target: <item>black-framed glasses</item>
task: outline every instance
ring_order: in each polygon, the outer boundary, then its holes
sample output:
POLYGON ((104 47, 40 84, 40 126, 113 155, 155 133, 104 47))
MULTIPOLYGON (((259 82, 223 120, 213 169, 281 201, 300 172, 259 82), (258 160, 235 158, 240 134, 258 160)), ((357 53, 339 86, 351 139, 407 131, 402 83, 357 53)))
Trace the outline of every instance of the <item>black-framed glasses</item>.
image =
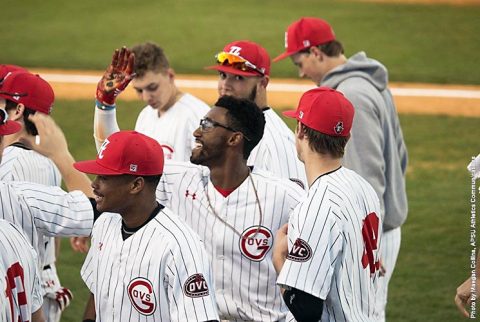
POLYGON ((239 131, 215 121, 207 117, 205 117, 200 120, 200 122, 199 126, 202 132, 207 132, 211 131, 214 127, 219 127, 223 128, 232 132, 238 132, 242 133, 246 140, 250 141, 250 140, 243 132, 239 131))

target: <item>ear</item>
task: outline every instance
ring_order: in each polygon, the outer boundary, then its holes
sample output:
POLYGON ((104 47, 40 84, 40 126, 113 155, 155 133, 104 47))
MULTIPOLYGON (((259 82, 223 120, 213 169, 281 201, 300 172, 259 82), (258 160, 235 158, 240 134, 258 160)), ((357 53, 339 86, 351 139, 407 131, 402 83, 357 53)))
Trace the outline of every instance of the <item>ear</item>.
POLYGON ((297 121, 297 124, 295 132, 296 137, 300 140, 302 140, 306 138, 307 137, 305 133, 305 128, 303 124, 301 122, 297 121))
POLYGON ((311 47, 310 48, 310 53, 316 57, 321 60, 323 60, 323 53, 318 47, 314 46, 313 46, 311 47))
POLYGON ((15 109, 10 110, 9 117, 12 120, 17 121, 21 121, 23 117, 23 114, 25 110, 25 106, 21 103, 18 103, 15 109))
POLYGON ((168 68, 167 71, 168 78, 173 82, 175 79, 175 72, 172 68, 168 68))
POLYGON ((266 75, 262 77, 260 82, 259 83, 260 86, 266 89, 267 85, 268 87, 269 81, 269 76, 266 75))
POLYGON ((131 194, 137 194, 144 190, 145 185, 145 181, 143 177, 136 177, 131 183, 130 188, 131 194))
POLYGON ((242 139, 245 139, 243 134, 239 132, 236 132, 232 134, 228 140, 227 143, 229 146, 234 146, 239 145, 242 143, 242 139))

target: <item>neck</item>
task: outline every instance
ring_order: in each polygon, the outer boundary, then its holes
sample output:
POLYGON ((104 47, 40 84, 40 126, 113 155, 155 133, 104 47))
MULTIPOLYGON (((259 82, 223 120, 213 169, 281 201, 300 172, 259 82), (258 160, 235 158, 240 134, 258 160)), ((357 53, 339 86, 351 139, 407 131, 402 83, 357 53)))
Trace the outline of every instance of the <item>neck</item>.
POLYGON ((151 214, 158 204, 155 198, 153 198, 147 202, 144 202, 144 200, 138 200, 137 202, 133 202, 129 210, 127 210, 121 214, 124 223, 126 227, 131 228, 136 228, 140 226, 146 222, 151 214))
POLYGON ((341 166, 342 158, 333 158, 328 155, 323 155, 310 151, 307 155, 303 157, 304 162, 307 176, 308 186, 310 187, 312 184, 319 176, 337 169, 341 166))
POLYGON ((158 113, 159 117, 166 112, 180 99, 183 94, 177 87, 174 87, 174 89, 170 98, 168 102, 162 107, 158 109, 158 113))
POLYGON ((6 147, 16 142, 19 142, 19 139, 22 137, 33 137, 33 136, 27 133, 24 127, 23 126, 22 130, 14 134, 4 136, 4 146, 6 147))
POLYGON ((244 180, 248 177, 250 170, 247 166, 245 160, 238 158, 234 161, 226 162, 219 166, 214 166, 210 167, 210 178, 213 185, 222 189, 235 189, 242 184, 244 180))

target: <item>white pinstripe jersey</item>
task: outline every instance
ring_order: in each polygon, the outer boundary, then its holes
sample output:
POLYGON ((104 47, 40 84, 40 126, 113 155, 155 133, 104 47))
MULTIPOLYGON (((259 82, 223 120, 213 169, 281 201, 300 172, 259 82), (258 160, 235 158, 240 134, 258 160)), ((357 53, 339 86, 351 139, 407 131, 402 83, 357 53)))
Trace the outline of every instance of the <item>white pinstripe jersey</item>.
POLYGON ((185 93, 177 102, 160 117, 158 115, 158 110, 148 106, 143 109, 139 115, 135 127, 136 131, 153 138, 159 142, 163 147, 165 159, 181 161, 189 161, 194 144, 193 131, 198 128, 200 119, 210 110, 209 106, 197 98, 187 93, 185 93))
POLYGON ((343 321, 368 322, 376 320, 375 299, 377 292, 380 241, 382 226, 379 200, 373 188, 360 176, 351 170, 342 167, 337 170, 319 177, 310 187, 307 198, 296 207, 289 220, 288 235, 288 245, 289 253, 277 281, 278 285, 286 285, 303 291, 325 300, 321 321, 343 321))
MULTIPOLYGON (((0 167, 0 181, 20 181, 33 182, 49 186, 61 186, 61 176, 59 170, 51 160, 36 152, 19 146, 7 146, 4 150, 0 167)), ((55 244, 54 237, 44 237, 45 253, 45 258, 40 258, 44 265, 55 263, 55 244)))
POLYGON ((289 179, 291 178, 296 181, 300 181, 305 188, 307 185, 306 176, 304 167, 297 157, 297 153, 295 143, 295 138, 293 133, 282 120, 275 111, 270 108, 263 112, 266 120, 264 134, 261 140, 258 144, 252 151, 247 161, 247 165, 253 165, 258 168, 266 170, 274 174, 276 177, 289 179))
MULTIPOLYGON (((68 193, 57 187, 51 187, 28 182, 0 182, 0 220, 1 218, 20 226, 38 254, 39 259, 45 257, 43 240, 44 236, 89 236, 93 225, 93 211, 91 203, 84 193, 79 191, 75 191, 68 193)), ((43 263, 39 261, 39 268, 42 268, 43 263)))
POLYGON ((197 235, 177 216, 170 209, 164 208, 150 222, 125 240, 121 237, 122 219, 119 214, 103 213, 94 225, 90 250, 81 271, 81 275, 87 286, 94 295, 97 321, 196 321, 219 320, 216 308, 212 272, 205 251, 197 235))
POLYGON ((36 253, 20 228, 7 221, 0 219, 0 255, 0 290, 2 293, 0 297, 0 321, 10 322, 27 321, 31 321, 31 314, 40 309, 43 300, 39 274, 38 270, 36 253))
POLYGON ((225 198, 214 187, 209 179, 209 172, 208 168, 187 163, 173 162, 166 162, 163 176, 157 190, 157 197, 164 202, 169 203, 174 212, 179 214, 199 235, 204 242, 212 264, 215 278, 217 304, 221 318, 233 321, 282 321, 286 315, 287 309, 283 302, 278 288, 275 283, 276 275, 271 258, 271 249, 275 232, 288 220, 289 213, 295 206, 304 193, 300 187, 289 180, 272 178, 272 174, 259 169, 254 169, 251 176, 258 194, 263 216, 261 228, 257 231, 260 220, 259 208, 251 181, 248 177, 238 188, 225 198), (237 233, 216 217, 209 205, 207 193, 216 214, 231 225, 237 233))

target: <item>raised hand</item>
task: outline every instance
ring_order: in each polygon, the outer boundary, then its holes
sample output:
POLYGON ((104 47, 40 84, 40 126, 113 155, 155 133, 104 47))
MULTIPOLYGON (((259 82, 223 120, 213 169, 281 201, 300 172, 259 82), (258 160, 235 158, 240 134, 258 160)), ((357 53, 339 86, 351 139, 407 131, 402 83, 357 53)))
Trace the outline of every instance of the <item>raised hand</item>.
POLYGON ((130 50, 123 46, 120 50, 116 49, 113 55, 111 63, 106 70, 103 76, 97 85, 96 96, 97 101, 104 105, 111 106, 115 104, 115 99, 128 85, 135 75, 133 74, 134 58, 134 54, 130 50))

